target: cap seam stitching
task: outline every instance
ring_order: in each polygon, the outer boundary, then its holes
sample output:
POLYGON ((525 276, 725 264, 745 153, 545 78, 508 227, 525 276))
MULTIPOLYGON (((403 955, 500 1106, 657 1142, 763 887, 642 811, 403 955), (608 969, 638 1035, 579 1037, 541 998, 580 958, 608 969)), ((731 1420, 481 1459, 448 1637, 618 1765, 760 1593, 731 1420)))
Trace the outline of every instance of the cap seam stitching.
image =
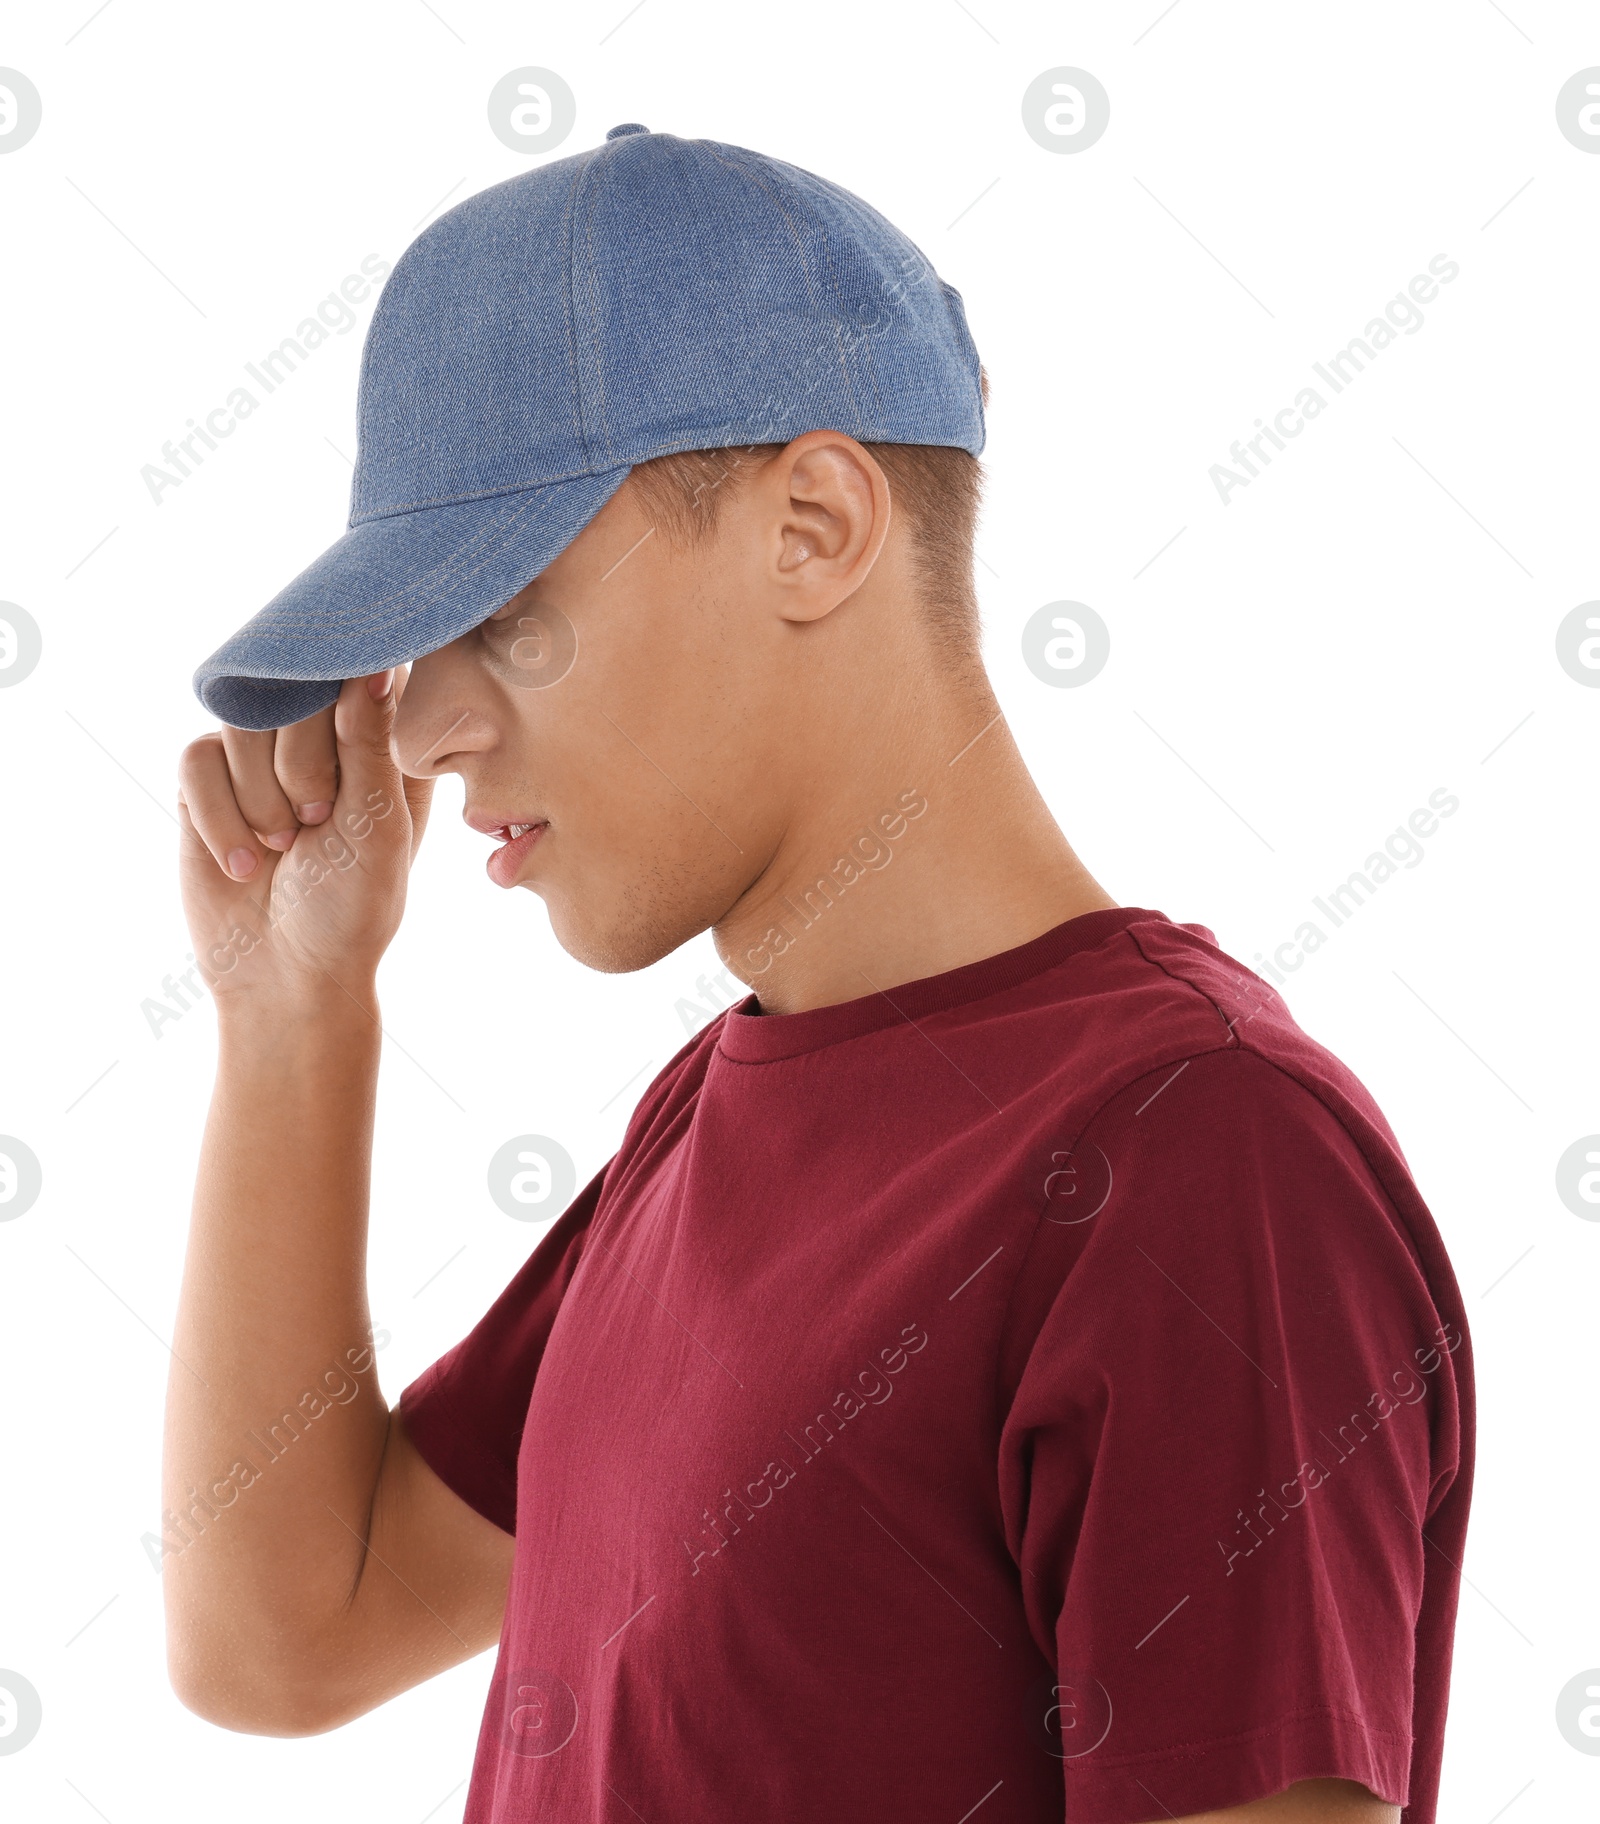
POLYGON ((857 426, 864 424, 865 415, 857 398, 856 376, 851 371, 850 358, 859 350, 865 363, 876 415, 882 405, 871 364, 870 337, 864 333, 858 335, 854 324, 847 323, 839 277, 824 221, 811 207, 797 184, 785 177, 784 182, 792 195, 795 209, 813 226, 819 246, 821 263, 825 265, 834 300, 833 333, 841 375, 850 398, 857 426))
MULTIPOLYGON (((589 329, 594 349, 598 350, 601 342, 599 292, 594 282, 595 266, 593 239, 594 217, 599 199, 598 190, 594 199, 588 206, 584 218, 584 237, 587 260, 585 276, 589 294, 589 329)), ((605 451, 607 468, 616 466, 613 435, 611 428, 603 359, 597 355, 594 364, 594 409, 605 451)), ((570 270, 576 287, 576 259, 575 250, 569 253, 570 270)), ((575 372, 580 375, 580 407, 583 401, 583 371, 575 363, 575 372)), ((592 458, 586 422, 583 432, 585 446, 592 458)), ((607 140, 596 151, 597 158, 611 144, 620 143, 607 140)))
POLYGON ((514 494, 533 493, 574 480, 599 478, 632 465, 624 463, 609 463, 601 466, 572 471, 534 481, 523 481, 503 486, 460 494, 423 499, 367 514, 347 528, 353 530, 358 523, 362 525, 436 507, 467 503, 477 500, 498 498, 514 494))
MULTIPOLYGON (((875 422, 884 422, 884 406, 869 327, 852 325, 847 328, 848 345, 852 352, 859 350, 864 370, 864 377, 872 394, 875 422)), ((858 200, 846 192, 841 192, 840 204, 850 215, 856 235, 865 242, 869 237, 862 231, 870 225, 863 222, 855 208, 858 200)), ((823 245, 839 301, 838 317, 843 321, 845 313, 831 251, 824 234, 823 245)), ((921 255, 920 249, 915 249, 927 265, 926 256, 921 255)))
MULTIPOLYGON (((807 284, 808 295, 814 309, 821 310, 827 289, 813 269, 801 234, 797 231, 795 217, 803 213, 816 229, 820 227, 796 195, 792 204, 760 172, 741 168, 738 163, 723 156, 723 149, 711 142, 707 142, 712 157, 766 195, 788 231, 807 284)), ((852 378, 839 345, 842 311, 837 307, 830 315, 829 321, 839 373, 844 385, 856 428, 862 426, 864 417, 852 378)), ((818 231, 818 238, 825 258, 827 254, 826 237, 818 231)), ((839 302, 836 280, 833 285, 836 306, 839 302)))
MULTIPOLYGON (((590 155, 570 195, 563 225, 567 241, 566 329, 574 382, 578 436, 588 460, 594 462, 594 450, 591 439, 587 371, 580 354, 576 326, 581 312, 575 226, 580 194, 591 174, 595 163, 610 142, 603 141, 590 155)), ((585 239, 589 254, 589 268, 585 278, 593 279, 592 243, 588 234, 592 208, 585 222, 585 239)), ((604 427, 604 401, 596 401, 601 422, 601 435, 609 448, 609 430, 604 427)), ((589 326, 591 337, 597 339, 593 297, 589 301, 589 326)))

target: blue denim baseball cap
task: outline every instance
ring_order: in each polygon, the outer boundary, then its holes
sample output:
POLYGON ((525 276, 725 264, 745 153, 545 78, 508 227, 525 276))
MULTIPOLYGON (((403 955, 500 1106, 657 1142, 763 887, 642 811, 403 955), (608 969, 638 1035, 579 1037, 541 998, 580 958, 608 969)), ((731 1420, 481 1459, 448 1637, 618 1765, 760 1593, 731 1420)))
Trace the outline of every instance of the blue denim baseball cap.
POLYGON ((636 463, 674 452, 785 442, 811 429, 838 429, 862 441, 984 447, 979 365, 960 297, 905 235, 849 191, 792 165, 733 145, 661 134, 631 122, 611 129, 602 145, 485 189, 434 221, 403 253, 381 292, 365 341, 358 390, 358 446, 347 531, 199 667, 193 683, 202 704, 224 722, 247 730, 284 727, 332 704, 343 681, 436 651, 488 617, 541 572, 598 513, 636 463))

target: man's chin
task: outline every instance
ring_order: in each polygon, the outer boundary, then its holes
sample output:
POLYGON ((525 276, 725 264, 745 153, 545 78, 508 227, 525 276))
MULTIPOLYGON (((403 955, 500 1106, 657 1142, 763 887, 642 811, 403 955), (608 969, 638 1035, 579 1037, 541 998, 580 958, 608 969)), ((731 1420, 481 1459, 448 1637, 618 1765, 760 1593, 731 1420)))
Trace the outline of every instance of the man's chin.
MULTIPOLYGON (((566 953, 591 970, 610 974, 631 973, 643 970, 662 960, 709 926, 709 920, 682 929, 678 921, 608 920, 584 915, 582 909, 544 893, 553 935, 566 953)), ((533 883, 524 883, 530 891, 540 891, 533 883)))

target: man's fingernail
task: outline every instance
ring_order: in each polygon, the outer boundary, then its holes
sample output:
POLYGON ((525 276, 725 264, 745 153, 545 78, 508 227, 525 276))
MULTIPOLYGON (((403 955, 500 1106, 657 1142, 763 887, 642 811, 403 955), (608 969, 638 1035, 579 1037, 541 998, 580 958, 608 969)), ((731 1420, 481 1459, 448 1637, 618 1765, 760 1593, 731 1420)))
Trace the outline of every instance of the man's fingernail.
POLYGON ((263 840, 268 846, 276 850, 284 851, 290 848, 296 839, 297 831, 290 830, 266 836, 263 840))
POLYGON ((258 864, 257 857, 251 849, 241 846, 229 852, 228 859, 229 870, 235 878, 244 879, 254 872, 258 864))
POLYGON ((302 824, 316 824, 327 819, 331 814, 333 806, 331 801, 320 801, 299 806, 298 811, 302 824))
POLYGON ((368 678, 369 691, 374 700, 382 701, 388 696, 393 686, 395 672, 392 668, 368 678))

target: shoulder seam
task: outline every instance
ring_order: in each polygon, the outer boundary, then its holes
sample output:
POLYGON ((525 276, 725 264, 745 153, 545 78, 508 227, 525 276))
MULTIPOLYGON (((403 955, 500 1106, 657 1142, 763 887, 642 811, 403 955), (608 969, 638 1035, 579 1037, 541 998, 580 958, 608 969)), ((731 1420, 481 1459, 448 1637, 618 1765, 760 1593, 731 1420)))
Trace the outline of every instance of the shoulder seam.
POLYGON ((1212 1008, 1223 1025, 1230 1045, 1236 1046, 1240 1043, 1234 1025, 1216 999, 1188 977, 1172 970, 1159 958, 1152 955, 1138 937, 1138 926, 1134 924, 1125 928, 1126 935, 1131 939, 1146 962, 1166 976, 1171 981, 1182 985, 1212 1008))

